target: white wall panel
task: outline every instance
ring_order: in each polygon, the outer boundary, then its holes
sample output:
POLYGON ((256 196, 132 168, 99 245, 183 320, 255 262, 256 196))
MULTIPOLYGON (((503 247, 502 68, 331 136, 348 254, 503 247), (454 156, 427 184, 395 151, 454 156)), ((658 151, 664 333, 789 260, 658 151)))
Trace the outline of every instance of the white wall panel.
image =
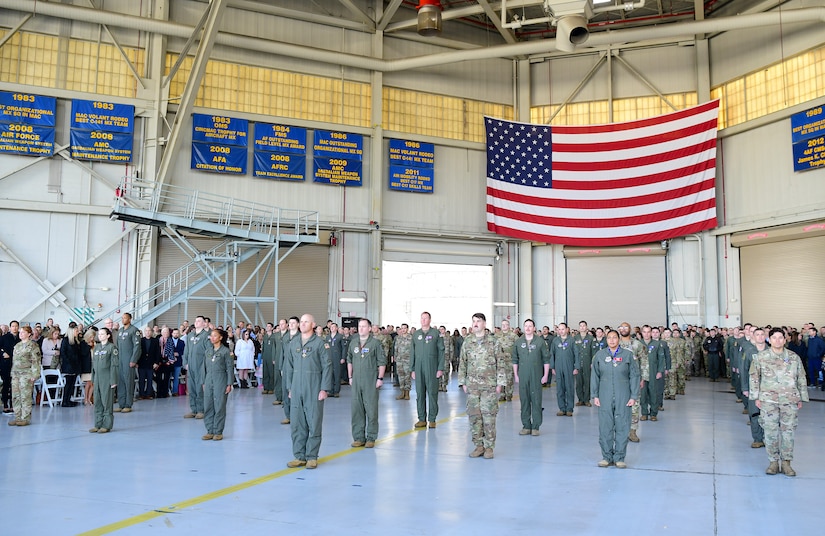
POLYGON ((720 140, 719 161, 724 167, 717 172, 718 184, 723 182, 725 204, 719 207, 721 221, 730 226, 747 226, 754 228, 776 225, 776 218, 791 217, 803 222, 811 213, 822 209, 822 201, 825 197, 825 169, 793 173, 790 118, 720 140))

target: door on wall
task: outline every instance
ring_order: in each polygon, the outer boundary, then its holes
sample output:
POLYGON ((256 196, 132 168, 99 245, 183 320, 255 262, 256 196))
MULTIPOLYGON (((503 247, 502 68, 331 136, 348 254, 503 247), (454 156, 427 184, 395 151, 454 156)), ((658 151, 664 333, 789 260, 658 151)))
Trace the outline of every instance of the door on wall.
POLYGON ((667 324, 666 261, 666 251, 658 244, 648 246, 629 248, 604 248, 599 250, 572 248, 565 248, 567 283, 567 319, 572 329, 578 329, 578 321, 586 320, 590 327, 609 325, 614 327, 625 321, 632 326, 667 324))

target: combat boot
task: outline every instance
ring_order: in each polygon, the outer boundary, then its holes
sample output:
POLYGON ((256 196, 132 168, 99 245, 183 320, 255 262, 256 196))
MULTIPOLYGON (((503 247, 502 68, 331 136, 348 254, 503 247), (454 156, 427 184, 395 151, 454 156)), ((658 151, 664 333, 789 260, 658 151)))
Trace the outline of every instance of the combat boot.
POLYGON ((410 400, 410 390, 406 390, 405 393, 405 400, 410 400))
POLYGON ((405 390, 401 390, 401 391, 399 395, 394 398, 397 400, 404 400, 405 398, 405 390))
POLYGON ((776 475, 779 471, 779 465, 777 461, 771 461, 768 468, 765 470, 766 474, 771 475, 776 475))
POLYGON ((787 476, 792 477, 796 476, 796 473, 791 466, 789 460, 782 460, 781 467, 781 472, 787 476))
POLYGON ((628 440, 632 442, 637 443, 641 441, 637 435, 635 430, 631 430, 628 437, 628 440))
POLYGON ((493 459, 494 457, 494 453, 492 448, 485 448, 484 451, 483 457, 486 459, 493 459))
POLYGON ((481 446, 476 446, 474 450, 469 454, 469 457, 473 458, 477 458, 482 456, 484 453, 484 448, 481 446))

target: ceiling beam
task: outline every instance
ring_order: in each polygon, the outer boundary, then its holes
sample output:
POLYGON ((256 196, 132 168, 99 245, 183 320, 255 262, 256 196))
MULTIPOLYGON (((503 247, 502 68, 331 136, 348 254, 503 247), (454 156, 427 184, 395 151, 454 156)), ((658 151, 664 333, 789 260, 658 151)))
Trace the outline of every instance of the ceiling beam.
POLYGON ((352 13, 367 27, 373 29, 375 28, 375 23, 369 15, 363 11, 350 0, 337 0, 352 13))
POLYGON ((507 43, 514 44, 517 42, 512 32, 508 29, 503 27, 502 22, 487 0, 477 0, 486 15, 496 28, 507 43))

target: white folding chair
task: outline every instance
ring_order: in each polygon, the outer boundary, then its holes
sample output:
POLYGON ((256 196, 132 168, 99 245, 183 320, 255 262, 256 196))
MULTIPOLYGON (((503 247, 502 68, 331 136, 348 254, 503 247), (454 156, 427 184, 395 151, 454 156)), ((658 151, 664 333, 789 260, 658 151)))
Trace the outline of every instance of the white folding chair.
POLYGON ((85 401, 84 384, 80 376, 81 375, 77 375, 70 400, 73 402, 81 402, 85 401))
POLYGON ((52 369, 43 369, 41 373, 42 393, 40 406, 48 405, 50 407, 61 404, 65 380, 60 371, 52 369))

